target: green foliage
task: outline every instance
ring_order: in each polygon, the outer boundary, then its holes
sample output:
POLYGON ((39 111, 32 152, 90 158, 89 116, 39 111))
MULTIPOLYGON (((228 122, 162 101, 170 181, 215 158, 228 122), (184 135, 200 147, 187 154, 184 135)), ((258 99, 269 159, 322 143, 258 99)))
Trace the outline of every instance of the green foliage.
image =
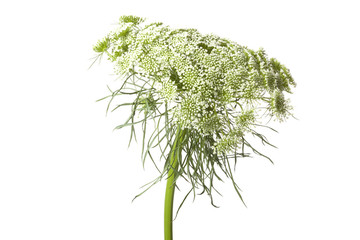
POLYGON ((109 45, 109 43, 110 43, 108 38, 106 36, 103 40, 99 40, 98 42, 93 48, 94 51, 100 53, 104 52, 108 49, 109 45))
POLYGON ((140 24, 140 23, 144 22, 145 19, 143 18, 131 15, 124 15, 126 16, 122 16, 119 18, 119 22, 122 23, 132 23, 136 25, 136 24, 140 24))
POLYGON ((269 59, 262 48, 255 51, 229 40, 221 38, 212 34, 202 35, 195 29, 173 29, 160 23, 143 24, 145 19, 133 16, 121 16, 118 27, 94 46, 94 51, 101 54, 105 53, 114 65, 114 70, 123 80, 120 88, 115 91, 110 90, 111 94, 103 99, 109 99, 108 111, 114 98, 121 95, 133 96, 132 101, 116 105, 113 110, 125 107, 131 107, 129 117, 126 122, 116 127, 117 130, 126 126, 131 127, 130 143, 136 136, 135 125, 140 124, 142 133, 142 159, 150 158, 160 173, 154 181, 148 184, 146 190, 165 177, 171 168, 169 161, 173 144, 177 143, 179 157, 179 169, 175 171, 175 179, 182 178, 189 182, 194 196, 197 189, 209 195, 213 204, 213 191, 218 192, 214 185, 214 180, 222 180, 219 171, 231 180, 241 200, 240 189, 234 180, 231 168, 239 158, 249 157, 251 152, 271 160, 253 147, 247 139, 248 134, 254 136, 264 144, 272 146, 264 136, 256 131, 260 128, 270 128, 265 123, 272 119, 283 121, 290 115, 291 107, 284 93, 291 93, 291 88, 296 85, 288 69, 273 58, 269 59), (151 153, 157 148, 164 163, 163 168, 158 167, 151 153), (178 139, 177 130, 180 126, 184 134, 178 139))

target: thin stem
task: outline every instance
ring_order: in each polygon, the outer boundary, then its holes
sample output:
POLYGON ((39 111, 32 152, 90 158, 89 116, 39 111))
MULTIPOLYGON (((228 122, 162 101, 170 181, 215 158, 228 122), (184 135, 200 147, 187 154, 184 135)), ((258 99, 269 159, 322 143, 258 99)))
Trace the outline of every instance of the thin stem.
POLYGON ((173 146, 170 153, 170 166, 168 174, 165 197, 164 214, 164 240, 173 240, 173 232, 172 228, 173 224, 173 203, 175 190, 176 174, 179 164, 179 159, 181 156, 181 149, 182 151, 181 145, 183 134, 179 126, 175 139, 173 146))
POLYGON ((173 238, 172 224, 173 220, 173 203, 175 188, 175 184, 174 180, 175 176, 174 171, 175 170, 176 171, 178 167, 179 164, 176 155, 175 157, 171 168, 175 168, 169 171, 169 176, 167 181, 165 199, 164 223, 164 226, 165 240, 172 240, 173 238))

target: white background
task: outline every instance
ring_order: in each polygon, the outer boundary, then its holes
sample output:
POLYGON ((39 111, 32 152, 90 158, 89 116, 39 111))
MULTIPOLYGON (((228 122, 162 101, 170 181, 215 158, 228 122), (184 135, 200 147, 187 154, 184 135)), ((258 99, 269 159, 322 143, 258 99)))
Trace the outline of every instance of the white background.
MULTIPOLYGON (((0 49, 0 240, 35 240, 148 239, 159 240, 163 238, 163 202, 165 182, 161 183, 131 204, 132 198, 140 191, 139 187, 157 175, 151 164, 147 164, 144 172, 140 161, 139 146, 134 145, 127 150, 128 130, 112 132, 113 127, 124 118, 122 111, 105 116, 106 102, 94 103, 107 93, 106 84, 115 84, 111 65, 105 60, 88 70, 93 55, 92 46, 110 30, 122 14, 133 14, 176 27, 193 27, 204 33, 214 33, 254 49, 264 47, 270 57, 275 57, 290 69, 298 85, 291 97, 297 120, 292 119, 280 125, 274 123, 279 132, 268 137, 280 149, 265 149, 275 161, 275 165, 257 157, 241 161, 235 174, 248 207, 242 205, 228 181, 218 185, 224 196, 215 198, 220 209, 212 208, 206 195, 187 201, 174 224, 174 240, 212 239, 247 240, 360 239, 360 203, 359 110, 359 26, 360 18, 356 1, 228 1, 141 1, 137 0, 95 1, 15 1, 3 1, 0 5, 0 22, 1 26, 0 49)), ((186 184, 183 191, 176 193, 176 207, 186 192, 186 184)))

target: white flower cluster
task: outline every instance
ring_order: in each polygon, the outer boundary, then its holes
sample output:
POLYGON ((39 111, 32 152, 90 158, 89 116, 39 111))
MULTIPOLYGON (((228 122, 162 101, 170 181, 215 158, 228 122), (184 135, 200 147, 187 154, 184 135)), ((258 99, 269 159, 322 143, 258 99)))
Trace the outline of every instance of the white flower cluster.
POLYGON ((115 71, 119 74, 125 74, 134 69, 142 77, 154 81, 154 94, 159 96, 166 102, 176 105, 172 113, 177 124, 189 129, 197 131, 203 136, 210 135, 216 140, 215 149, 221 152, 232 151, 241 141, 242 136, 248 127, 256 121, 255 117, 262 109, 266 109, 268 116, 273 116, 281 120, 287 117, 290 107, 282 92, 292 93, 290 87, 295 85, 289 70, 275 59, 267 57, 263 49, 254 51, 229 40, 221 38, 212 34, 202 35, 195 29, 173 29, 160 23, 143 24, 144 18, 132 17, 121 17, 119 27, 96 45, 93 49, 98 52, 106 52, 115 64, 115 71))

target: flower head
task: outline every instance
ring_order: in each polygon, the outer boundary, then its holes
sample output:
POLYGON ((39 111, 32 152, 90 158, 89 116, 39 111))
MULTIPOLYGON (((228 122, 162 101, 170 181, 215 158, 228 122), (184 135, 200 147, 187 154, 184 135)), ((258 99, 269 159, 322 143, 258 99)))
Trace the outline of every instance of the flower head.
POLYGON ((221 38, 213 34, 203 35, 195 29, 173 29, 160 23, 145 24, 145 19, 133 16, 121 16, 118 28, 96 44, 93 49, 97 52, 106 52, 114 65, 115 72, 125 79, 119 92, 112 94, 112 98, 125 89, 133 89, 132 95, 138 95, 132 104, 133 110, 130 118, 133 122, 133 112, 147 110, 142 122, 159 117, 165 116, 167 120, 165 124, 186 129, 189 136, 189 141, 203 146, 197 150, 207 151, 207 156, 192 152, 188 153, 196 160, 205 157, 214 162, 227 158, 229 153, 236 157, 242 151, 241 156, 248 156, 244 152, 245 144, 256 153, 261 154, 251 146, 245 138, 246 133, 250 133, 267 143, 266 138, 254 131, 255 127, 273 117, 280 120, 284 119, 289 115, 290 105, 284 93, 291 93, 291 88, 296 85, 288 69, 275 59, 268 57, 261 47, 257 52, 227 39, 221 38))

